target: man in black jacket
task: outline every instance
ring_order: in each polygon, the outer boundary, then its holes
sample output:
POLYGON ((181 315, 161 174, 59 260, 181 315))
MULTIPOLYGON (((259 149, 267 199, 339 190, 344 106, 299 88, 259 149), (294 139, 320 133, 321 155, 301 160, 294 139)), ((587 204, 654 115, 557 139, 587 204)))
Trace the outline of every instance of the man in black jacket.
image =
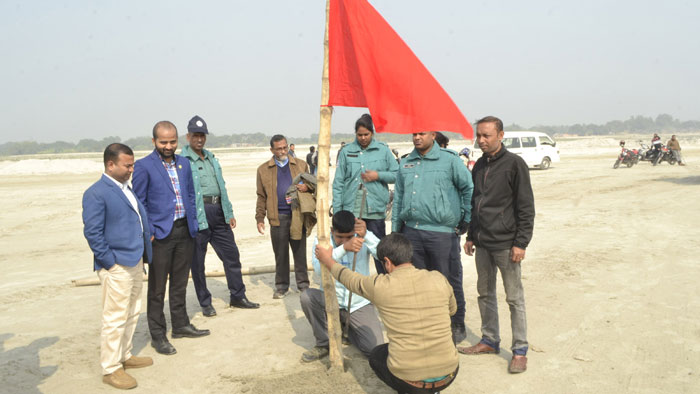
POLYGON ((521 263, 525 256, 525 251, 532 237, 535 216, 534 199, 527 165, 522 158, 506 150, 501 141, 504 135, 502 120, 490 116, 477 121, 477 141, 484 154, 476 163, 472 172, 474 187, 472 199, 472 216, 464 251, 471 257, 476 246, 475 258, 478 277, 477 281, 478 301, 482 322, 482 340, 472 347, 457 347, 460 353, 474 355, 499 353, 500 342, 496 290, 497 273, 500 269, 507 299, 510 308, 512 333, 513 340, 511 349, 513 357, 509 365, 509 373, 525 372, 527 365, 526 353, 528 349, 525 305, 521 276, 521 263))

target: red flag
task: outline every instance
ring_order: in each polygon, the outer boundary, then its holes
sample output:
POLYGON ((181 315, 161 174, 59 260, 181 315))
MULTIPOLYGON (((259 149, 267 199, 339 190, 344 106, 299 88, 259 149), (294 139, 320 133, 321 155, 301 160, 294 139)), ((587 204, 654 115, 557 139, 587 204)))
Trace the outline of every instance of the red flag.
POLYGON ((466 138, 473 139, 473 128, 449 96, 406 44, 374 8, 365 0, 330 0, 329 27, 329 106, 365 107, 369 108, 377 132, 410 133, 429 131, 448 131, 460 133, 466 138))

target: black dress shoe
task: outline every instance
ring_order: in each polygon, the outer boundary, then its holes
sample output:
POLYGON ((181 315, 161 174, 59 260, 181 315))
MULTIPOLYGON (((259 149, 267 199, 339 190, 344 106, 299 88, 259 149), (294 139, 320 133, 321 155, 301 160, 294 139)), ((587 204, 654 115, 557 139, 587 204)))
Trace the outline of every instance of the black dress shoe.
POLYGON ((212 317, 217 315, 216 311, 212 305, 207 305, 209 306, 202 307, 202 311, 204 316, 207 317, 212 317))
POLYGON ((183 337, 194 338, 210 335, 210 330, 207 329, 201 330, 198 329, 191 324, 183 327, 177 328, 173 328, 172 333, 172 338, 179 338, 183 337))
POLYGON ((166 355, 172 355, 176 353, 176 350, 168 340, 167 338, 163 337, 157 338, 152 338, 151 345, 158 353, 166 355))
POLYGON ((259 303, 254 303, 250 301, 245 296, 239 299, 231 299, 230 304, 231 307, 234 307, 248 309, 256 309, 260 307, 259 303))

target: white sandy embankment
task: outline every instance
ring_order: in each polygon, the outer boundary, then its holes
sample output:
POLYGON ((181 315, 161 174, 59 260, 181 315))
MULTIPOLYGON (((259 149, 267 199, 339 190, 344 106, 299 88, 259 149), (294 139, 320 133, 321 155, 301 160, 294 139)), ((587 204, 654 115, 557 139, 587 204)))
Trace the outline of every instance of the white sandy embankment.
MULTIPOLYGON (((528 372, 515 376, 507 374, 511 336, 507 305, 499 282, 499 309, 503 350, 500 355, 460 358, 460 373, 446 393, 621 393, 692 393, 700 386, 700 286, 700 265, 697 261, 700 185, 700 146, 681 139, 687 167, 642 163, 631 168, 611 169, 618 149, 615 143, 598 153, 599 139, 559 140, 563 160, 546 171, 531 170, 537 212, 534 236, 523 265, 530 346, 528 372)), ((100 177, 102 169, 99 155, 61 160, 0 162, 0 263, 0 391, 10 393, 106 393, 115 391, 101 383, 99 361, 100 287, 71 287, 71 278, 94 278, 91 254, 82 235, 81 198, 83 191, 100 177)), ((227 288, 223 277, 208 280, 219 316, 204 319, 190 284, 187 309, 195 326, 211 329, 212 334, 206 338, 172 340, 178 352, 175 356, 160 356, 150 347, 145 312, 145 298, 135 337, 135 353, 154 357, 154 366, 132 372, 139 384, 134 393, 391 393, 370 371, 366 359, 352 347, 347 348, 348 373, 327 373, 327 361, 301 365, 299 355, 314 343, 310 327, 301 311, 297 292, 282 300, 272 300, 274 274, 245 276, 248 298, 263 305, 256 311, 227 309, 227 288)), ((258 235, 254 221, 256 167, 270 156, 269 150, 262 148, 256 151, 225 150, 218 153, 239 224, 234 231, 244 266, 274 264, 269 235, 258 235)), ((480 336, 474 259, 463 255, 468 337, 464 344, 475 344, 480 336)), ((208 270, 222 269, 212 250, 207 257, 208 270)), ((404 143, 399 150, 406 154, 409 145, 404 143)))

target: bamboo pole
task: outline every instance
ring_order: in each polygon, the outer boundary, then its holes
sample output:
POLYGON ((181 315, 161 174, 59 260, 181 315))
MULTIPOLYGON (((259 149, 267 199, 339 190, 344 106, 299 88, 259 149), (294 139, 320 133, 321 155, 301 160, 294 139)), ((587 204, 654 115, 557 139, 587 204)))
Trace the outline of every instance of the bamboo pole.
MULTIPOLYGON (((345 322, 343 334, 344 338, 348 338, 350 317, 353 293, 351 291, 348 296, 347 311, 348 313, 345 322)), ((367 191, 362 182, 361 181, 359 189, 362 190, 362 196, 359 216, 358 219, 362 219, 363 214, 366 201, 367 191)), ((352 268, 352 272, 355 272, 356 268, 357 252, 353 254, 352 268)), ((354 235, 357 236, 357 234, 354 235)))
MULTIPOLYGON (((276 273, 276 268, 273 264, 269 266, 263 266, 245 267, 241 269, 241 275, 252 275, 272 273, 276 273)), ((90 286, 95 286, 100 285, 99 279, 91 278, 85 279, 75 279, 71 280, 71 284, 75 287, 90 286)), ((205 273, 205 277, 225 277, 225 271, 210 271, 205 273)), ((313 271, 313 266, 307 266, 307 271, 313 271)), ((143 280, 148 281, 148 275, 144 275, 143 280)), ((294 272, 294 267, 293 264, 290 268, 290 272, 294 272)), ((189 276, 191 279, 191 274, 189 276)))
MULTIPOLYGON (((320 118, 320 128, 318 141, 317 188, 317 225, 318 245, 325 248, 330 247, 330 234, 328 222, 329 205, 328 199, 330 145, 332 108, 328 106, 329 96, 329 20, 330 0, 326 2, 326 19, 324 39, 324 56, 322 80, 322 88, 320 118)), ((329 357, 331 369, 343 370, 342 344, 342 328, 339 318, 339 309, 335 289, 335 282, 327 268, 321 265, 329 341, 329 357)))

